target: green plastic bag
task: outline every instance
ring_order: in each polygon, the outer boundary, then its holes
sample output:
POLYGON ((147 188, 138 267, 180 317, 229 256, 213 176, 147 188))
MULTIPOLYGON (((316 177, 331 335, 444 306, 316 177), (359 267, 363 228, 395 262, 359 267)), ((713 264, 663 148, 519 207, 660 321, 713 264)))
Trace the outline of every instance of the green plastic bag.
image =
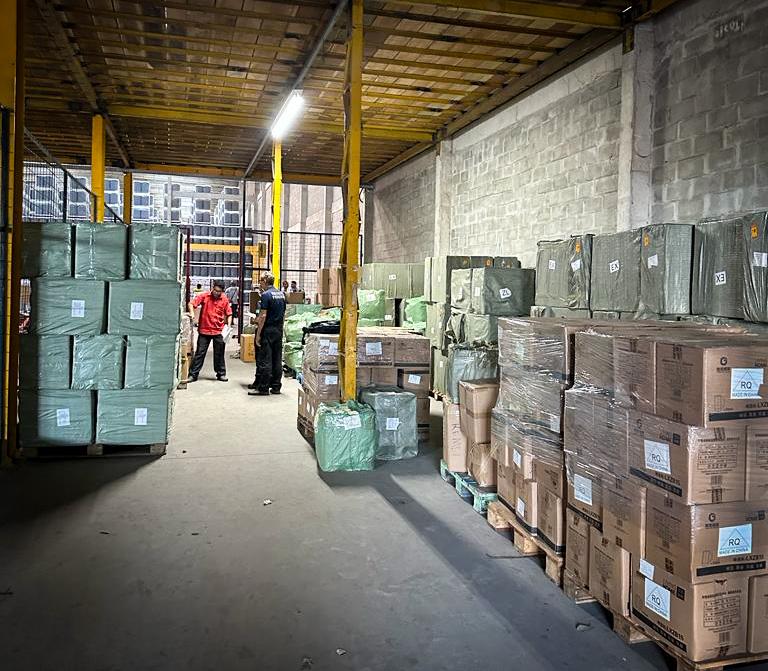
POLYGON ((369 406, 353 401, 342 403, 320 404, 315 417, 315 446, 318 465, 324 472, 339 471, 373 470, 377 443, 376 416, 375 411, 369 406))
POLYGON ((294 371, 301 371, 303 364, 303 357, 304 353, 302 344, 299 342, 285 342, 283 346, 283 364, 294 371))
POLYGON ((375 320, 384 320, 386 311, 385 291, 373 289, 369 290, 360 289, 358 292, 358 301, 359 315, 360 319, 375 320))
POLYGON ((324 320, 337 320, 337 321, 341 319, 341 314, 342 310, 338 307, 333 307, 322 310, 319 316, 324 320))
POLYGON ((418 296, 418 297, 407 299, 405 302, 405 321, 412 324, 417 323, 427 322, 427 304, 423 296, 418 296))
POLYGON ((310 315, 306 314, 297 314, 287 318, 284 321, 284 328, 283 333, 285 342, 301 342, 303 334, 303 327, 308 324, 308 317, 312 317, 315 315, 310 315))

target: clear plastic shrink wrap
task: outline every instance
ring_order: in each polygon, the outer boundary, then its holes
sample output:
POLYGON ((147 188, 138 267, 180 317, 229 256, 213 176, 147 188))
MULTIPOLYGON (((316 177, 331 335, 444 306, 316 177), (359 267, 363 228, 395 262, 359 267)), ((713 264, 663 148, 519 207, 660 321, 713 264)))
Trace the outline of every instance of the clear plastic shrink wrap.
POLYGON ((414 457, 418 454, 418 443, 416 409, 416 396, 412 393, 397 389, 388 388, 378 389, 363 389, 360 394, 360 401, 372 407, 376 415, 377 440, 376 453, 376 460, 396 460, 414 457))

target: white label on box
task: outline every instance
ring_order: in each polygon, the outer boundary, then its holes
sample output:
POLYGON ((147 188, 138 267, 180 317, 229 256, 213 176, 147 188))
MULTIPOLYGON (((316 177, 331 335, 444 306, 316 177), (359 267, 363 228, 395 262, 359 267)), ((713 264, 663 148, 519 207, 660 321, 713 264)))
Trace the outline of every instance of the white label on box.
POLYGON ((328 385, 334 385, 338 384, 338 376, 336 375, 326 375, 325 378, 325 384, 328 385))
POLYGON ((324 339, 320 339, 319 344, 321 349, 326 348, 327 348, 331 345, 330 340, 324 339))
POLYGON ((521 468, 522 458, 521 454, 515 449, 513 447, 513 461, 515 465, 519 468, 521 468))
POLYGON ((667 474, 671 474, 669 445, 665 443, 648 440, 644 440, 645 467, 652 470, 667 474))
POLYGON ((421 383, 421 375, 413 374, 409 374, 408 377, 408 383, 417 385, 421 383))
POLYGON ((505 299, 509 298, 512 294, 511 290, 507 288, 502 288, 499 290, 499 294, 501 299, 505 299))
POLYGON ((393 318, 391 314, 385 314, 385 320, 392 320, 392 318, 393 318))
POLYGON ((386 430, 390 431, 394 431, 398 429, 400 424, 400 419, 396 417, 390 417, 386 419, 386 430))
POLYGON ((760 267, 768 267, 768 252, 753 252, 753 266, 760 267))
POLYGON ((144 407, 144 408, 139 407, 134 409, 134 426, 146 426, 148 417, 148 409, 144 407))
POLYGON ((727 281, 726 271, 722 271, 714 273, 714 285, 717 286, 726 285, 727 281))
POLYGON ((518 497, 517 499, 516 510, 519 515, 523 517, 525 516, 525 503, 522 499, 518 497))
POLYGON ((382 344, 379 340, 375 342, 368 342, 365 347, 366 355, 370 356, 377 355, 382 355, 382 344))
POLYGON ((718 547, 718 557, 748 554, 752 553, 752 524, 746 524, 737 526, 723 527, 719 528, 718 547))
POLYGON ((617 260, 611 261, 609 264, 609 269, 610 273, 615 273, 619 271, 620 269, 620 263, 618 259, 617 260))
POLYGON ((658 260, 658 256, 659 255, 655 254, 647 258, 647 265, 649 269, 654 267, 658 267, 659 263, 658 260))
POLYGON ((475 297, 479 297, 481 294, 481 287, 479 286, 475 287, 474 288, 474 295, 475 297))
POLYGON ((549 419, 550 430, 556 433, 560 433, 560 418, 556 415, 552 415, 549 419))
POLYGON ((144 312, 144 302, 131 302, 130 309, 130 320, 142 320, 144 312))
POLYGON ((578 474, 574 474, 573 486, 574 488, 574 498, 579 501, 588 505, 592 506, 592 480, 578 474))
POLYGON ((442 359, 439 363, 439 368, 443 369, 442 368, 444 367, 444 363, 445 363, 442 359))
POLYGON ((85 300, 71 300, 71 317, 76 318, 83 318, 85 315, 85 300))
POLYGON ((554 259, 549 259, 548 264, 548 269, 551 270, 556 270, 556 260, 554 259))
POLYGON ((671 617, 670 610, 670 591, 665 588, 646 578, 645 583, 645 606, 652 611, 669 621, 671 617))
POLYGON ((759 392, 764 380, 764 368, 733 368, 731 371, 731 399, 760 399, 761 397, 759 392))
POLYGON ((395 274, 390 274, 388 277, 388 279, 392 281, 397 280, 397 275, 395 274))
POLYGON ((343 419, 343 423, 346 430, 350 430, 362 427, 361 419, 359 414, 353 414, 348 416, 343 419))
POLYGON ((328 346, 328 354, 331 355, 337 355, 338 353, 338 343, 336 342, 330 342, 328 346))
POLYGON ((644 576, 650 580, 653 580, 654 576, 655 569, 653 564, 642 558, 640 558, 639 572, 644 576))
POLYGON ((572 271, 575 272, 579 271, 581 268, 581 259, 577 259, 570 263, 572 264, 571 265, 572 271))
POLYGON ((70 412, 69 408, 56 409, 56 423, 57 427, 63 427, 70 426, 70 412))

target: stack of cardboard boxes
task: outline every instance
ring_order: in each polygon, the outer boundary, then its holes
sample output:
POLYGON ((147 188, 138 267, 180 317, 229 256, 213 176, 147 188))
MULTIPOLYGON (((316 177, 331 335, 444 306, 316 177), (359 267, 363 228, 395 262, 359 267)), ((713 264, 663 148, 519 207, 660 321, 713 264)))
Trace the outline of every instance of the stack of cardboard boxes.
POLYGON ((337 307, 342 305, 343 301, 343 284, 340 266, 325 268, 319 268, 317 271, 317 286, 318 290, 314 298, 314 303, 326 307, 337 307))

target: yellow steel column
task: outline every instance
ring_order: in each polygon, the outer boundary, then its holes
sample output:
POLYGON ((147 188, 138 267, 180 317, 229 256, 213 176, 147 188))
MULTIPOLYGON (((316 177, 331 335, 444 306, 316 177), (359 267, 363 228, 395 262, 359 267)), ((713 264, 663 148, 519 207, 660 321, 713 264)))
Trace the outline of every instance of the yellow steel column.
POLYGON ((340 338, 340 365, 344 399, 351 400, 356 397, 356 365, 358 313, 356 292, 359 280, 359 209, 362 120, 361 102, 362 94, 363 20, 363 0, 351 0, 348 16, 348 28, 344 96, 345 123, 344 134, 344 155, 342 169, 342 184, 345 202, 345 213, 341 256, 340 260, 344 282, 343 295, 343 307, 340 338))
POLYGON ((127 225, 131 225, 132 215, 133 178, 133 173, 125 173, 123 179, 123 220, 127 225))
POLYGON ((92 212, 92 220, 98 222, 103 222, 105 213, 104 200, 105 183, 106 141, 104 118, 102 115, 97 114, 92 117, 91 171, 91 189, 95 196, 95 206, 92 212))
POLYGON ((282 146, 281 142, 277 140, 273 142, 273 150, 272 171, 273 175, 272 194, 272 272, 275 278, 275 286, 280 287, 281 233, 281 210, 282 188, 282 146))
POLYGON ((22 221, 24 110, 23 13, 23 0, 3 0, 1 5, 3 20, 0 24, 0 106, 10 113, 6 128, 10 132, 9 145, 9 172, 7 200, 9 210, 4 213, 8 226, 6 264, 6 315, 3 337, 4 366, 2 372, 3 397, 2 414, 2 446, 0 450, 0 463, 6 465, 17 450, 18 351, 19 343, 18 327, 20 292, 22 221))

